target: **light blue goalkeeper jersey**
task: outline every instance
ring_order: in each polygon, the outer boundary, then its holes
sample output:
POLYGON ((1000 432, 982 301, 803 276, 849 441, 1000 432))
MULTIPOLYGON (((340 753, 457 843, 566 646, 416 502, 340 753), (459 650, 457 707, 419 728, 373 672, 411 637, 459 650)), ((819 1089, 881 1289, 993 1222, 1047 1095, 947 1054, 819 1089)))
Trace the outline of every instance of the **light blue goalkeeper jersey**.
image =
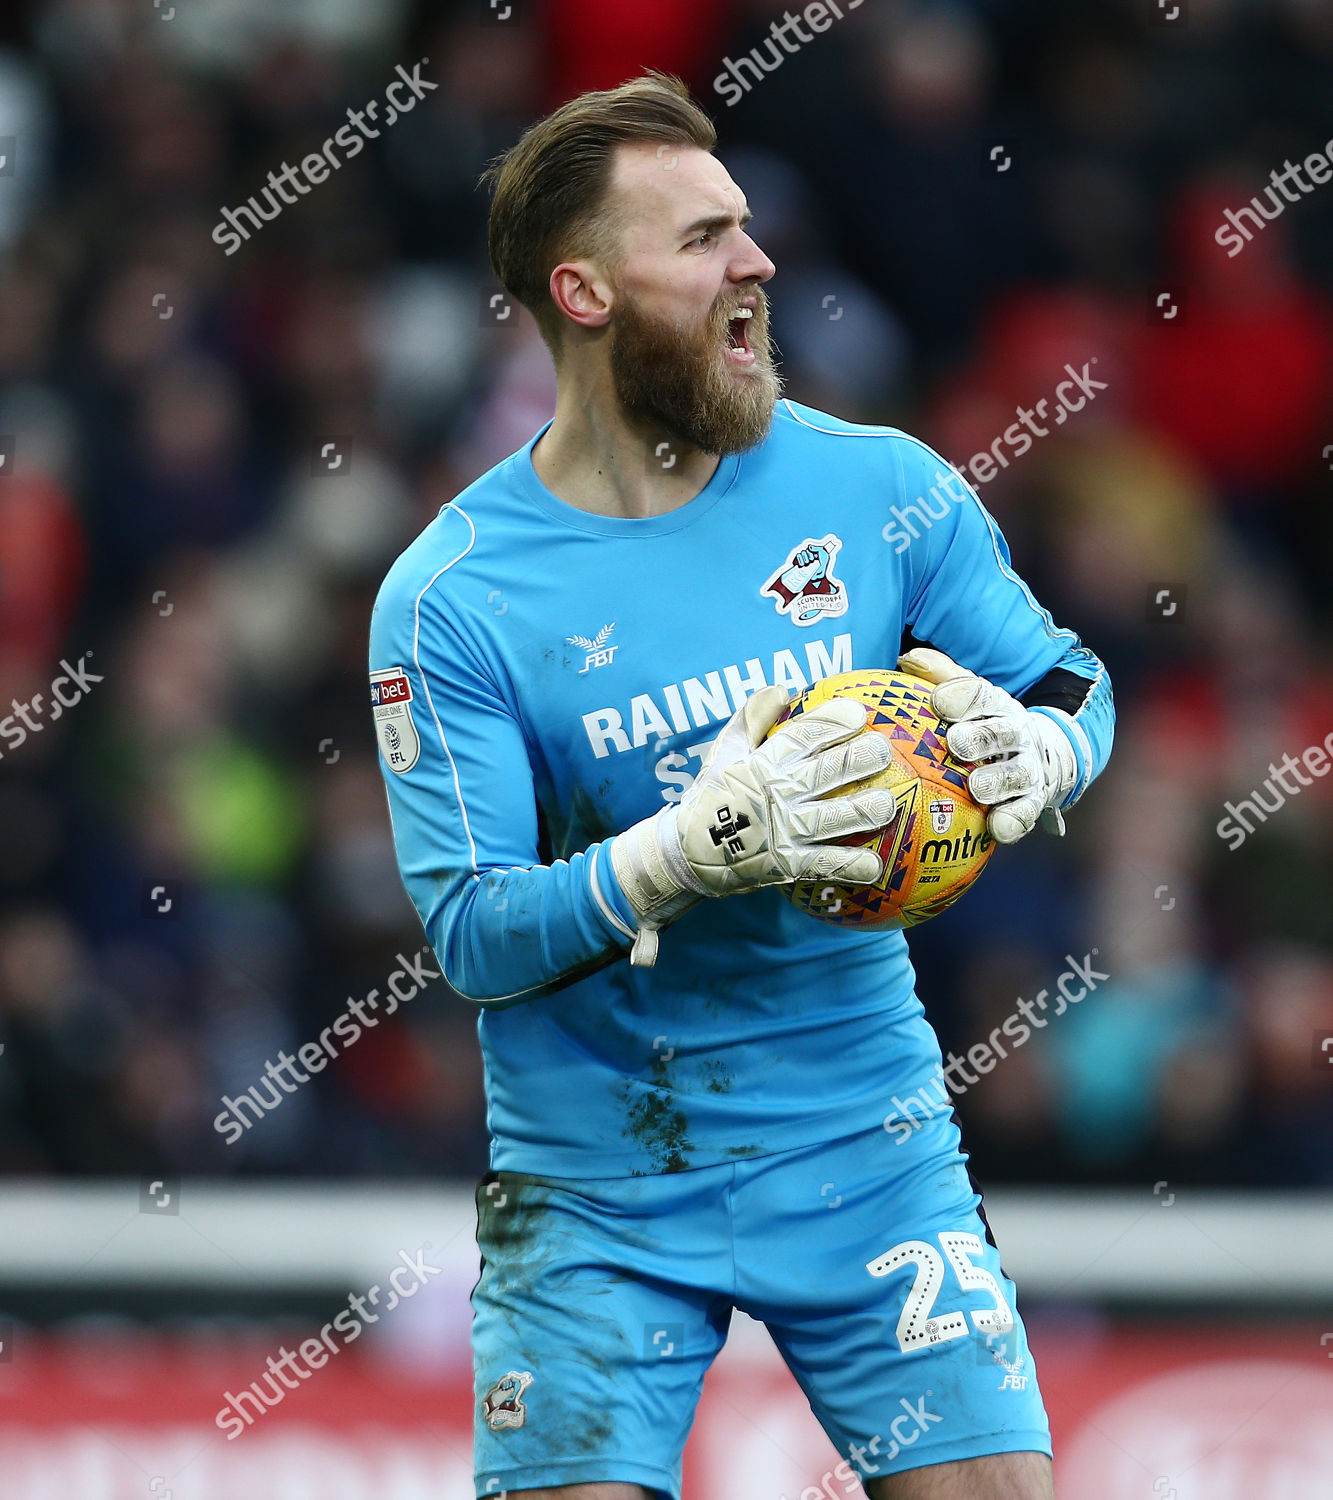
POLYGON ((609 845, 616 833, 681 796, 718 731, 747 695, 772 682, 796 692, 826 674, 895 665, 905 630, 1015 694, 1063 708, 1081 774, 1072 803, 1110 754, 1114 713, 1105 669, 1072 632, 1058 628, 1015 572, 997 525, 962 478, 926 445, 895 429, 854 425, 785 399, 763 444, 723 460, 697 497, 663 516, 632 520, 587 513, 556 498, 536 477, 530 454, 541 433, 450 502, 395 562, 377 596, 370 636, 371 698, 401 874, 450 986, 478 1004, 494 1169, 588 1178, 667 1172, 829 1141, 882 1123, 894 1095, 925 1081, 939 1049, 922 1011, 903 933, 844 930, 799 913, 774 889, 701 902, 664 931, 655 968, 630 967, 635 918, 613 874, 609 845))

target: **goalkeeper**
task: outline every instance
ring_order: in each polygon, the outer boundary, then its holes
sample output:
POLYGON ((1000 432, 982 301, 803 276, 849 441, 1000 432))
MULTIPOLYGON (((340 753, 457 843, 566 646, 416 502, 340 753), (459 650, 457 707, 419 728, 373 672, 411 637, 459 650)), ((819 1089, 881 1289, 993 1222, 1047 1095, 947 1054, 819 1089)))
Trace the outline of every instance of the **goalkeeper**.
POLYGON ((681 1454, 704 1376, 737 1307, 765 1323, 845 1465, 875 1500, 1050 1500, 1050 1432, 1012 1283, 1002 1272, 952 1115, 938 1114, 898 1144, 889 1103, 924 1086, 942 1066, 900 931, 843 930, 802 916, 773 887, 797 879, 875 880, 879 857, 839 841, 888 821, 890 795, 851 784, 883 767, 889 750, 856 703, 836 699, 766 737, 792 693, 831 673, 903 663, 935 683, 935 703, 1001 843, 1060 820, 1107 760, 1114 716, 1102 663, 1039 605, 1014 570, 997 524, 966 488, 902 550, 885 545, 885 516, 958 479, 926 445, 893 428, 859 426, 780 397, 763 286, 775 268, 746 229, 750 207, 715 155, 712 126, 676 81, 653 75, 572 101, 532 127, 492 169, 491 254, 498 278, 532 312, 556 362, 555 417, 442 510, 396 562, 380 590, 371 627, 371 696, 401 873, 450 986, 477 1005, 493 1152, 477 1194, 482 1272, 475 1294, 476 1494, 622 1500, 679 1495, 681 1454))

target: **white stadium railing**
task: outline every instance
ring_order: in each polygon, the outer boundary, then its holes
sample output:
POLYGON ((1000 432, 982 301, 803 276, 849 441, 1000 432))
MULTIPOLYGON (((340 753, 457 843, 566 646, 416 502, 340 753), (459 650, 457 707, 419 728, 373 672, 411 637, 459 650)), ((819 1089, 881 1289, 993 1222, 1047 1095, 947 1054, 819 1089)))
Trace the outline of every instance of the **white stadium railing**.
MULTIPOLYGON (((277 1291, 360 1284, 380 1277, 399 1252, 430 1244, 432 1259, 456 1277, 475 1278, 474 1210, 470 1191, 457 1188, 351 1186, 304 1181, 245 1184, 187 1181, 150 1187, 135 1180, 55 1183, 12 1179, 0 1185, 0 1286, 76 1288, 105 1284, 277 1291)), ((1247 1301, 1327 1299, 1333 1288, 1333 1195, 1173 1190, 1160 1183, 1157 1191, 1002 1190, 986 1196, 985 1206, 1008 1273, 1028 1297, 1238 1299, 1247 1301)))

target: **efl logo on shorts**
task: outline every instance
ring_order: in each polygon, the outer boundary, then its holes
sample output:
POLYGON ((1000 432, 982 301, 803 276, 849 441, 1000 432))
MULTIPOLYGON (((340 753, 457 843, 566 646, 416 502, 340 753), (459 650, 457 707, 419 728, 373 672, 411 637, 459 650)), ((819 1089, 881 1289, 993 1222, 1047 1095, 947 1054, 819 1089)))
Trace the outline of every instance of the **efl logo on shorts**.
POLYGON ((379 745, 386 764, 397 774, 404 774, 415 765, 420 753, 420 742, 411 711, 412 691, 410 682, 403 668, 396 666, 370 674, 371 703, 379 745))

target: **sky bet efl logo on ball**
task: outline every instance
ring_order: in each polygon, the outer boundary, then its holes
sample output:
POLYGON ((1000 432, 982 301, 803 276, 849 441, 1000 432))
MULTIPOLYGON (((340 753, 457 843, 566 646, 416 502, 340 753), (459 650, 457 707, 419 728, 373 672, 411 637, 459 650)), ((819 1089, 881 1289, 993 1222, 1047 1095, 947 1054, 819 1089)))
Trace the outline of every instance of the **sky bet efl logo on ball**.
POLYGON ((404 670, 396 666, 370 674, 371 702, 378 740, 385 761, 391 770, 399 774, 405 773, 415 765, 420 751, 420 743, 411 712, 412 692, 411 685, 404 670))

